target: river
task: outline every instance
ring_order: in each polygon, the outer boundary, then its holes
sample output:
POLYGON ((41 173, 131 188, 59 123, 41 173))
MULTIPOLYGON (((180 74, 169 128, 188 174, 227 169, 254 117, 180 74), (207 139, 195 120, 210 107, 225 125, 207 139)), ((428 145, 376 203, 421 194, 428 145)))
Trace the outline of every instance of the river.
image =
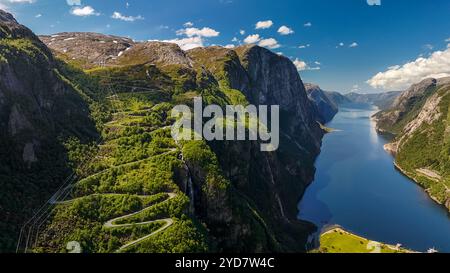
POLYGON ((396 170, 393 164, 393 157, 384 151, 383 147, 388 141, 375 132, 375 124, 370 118, 377 110, 372 106, 348 106, 342 108, 335 118, 326 126, 338 130, 325 136, 321 153, 317 160, 316 165, 317 170, 315 180, 307 190, 299 205, 299 218, 313 222, 321 229, 325 226, 336 224, 352 232, 372 240, 393 244, 401 243, 404 247, 419 251, 426 251, 431 248, 435 248, 441 252, 450 252, 450 218, 446 209, 433 201, 422 188, 396 170))

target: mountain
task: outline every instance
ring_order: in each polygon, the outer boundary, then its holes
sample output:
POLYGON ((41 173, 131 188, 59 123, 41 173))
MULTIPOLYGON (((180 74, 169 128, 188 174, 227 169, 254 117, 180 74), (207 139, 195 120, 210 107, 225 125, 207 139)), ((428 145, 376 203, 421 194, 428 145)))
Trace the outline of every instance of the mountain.
POLYGON ((392 143, 388 144, 385 148, 396 155, 396 164, 399 169, 426 189, 433 199, 450 209, 450 101, 450 78, 442 78, 440 79, 426 79, 412 86, 397 98, 390 109, 380 112, 374 116, 377 122, 377 131, 384 133, 389 133, 395 136, 392 143))
POLYGON ((237 252, 279 252, 304 251, 307 238, 316 229, 312 224, 297 220, 297 203, 314 176, 314 161, 319 153, 324 132, 317 123, 321 118, 315 105, 309 100, 303 83, 294 65, 289 59, 257 46, 243 46, 233 49, 210 47, 183 51, 177 45, 159 42, 134 42, 123 38, 91 33, 63 33, 40 37, 51 50, 71 68, 67 76, 82 90, 90 86, 98 86, 102 104, 109 119, 99 126, 102 131, 101 145, 73 146, 71 152, 87 149, 95 150, 95 157, 76 168, 79 177, 71 187, 63 188, 60 197, 51 201, 56 207, 34 237, 34 252, 53 252, 66 251, 67 241, 79 241, 84 252, 237 252), (175 105, 184 104, 191 106, 194 96, 202 96, 204 105, 215 104, 224 107, 230 104, 281 105, 281 125, 280 148, 274 152, 260 152, 260 141, 189 141, 177 143, 170 137, 170 111, 175 105))
POLYGON ((338 110, 339 105, 336 101, 338 98, 336 94, 332 94, 328 92, 324 91, 317 85, 306 83, 305 85, 306 91, 310 100, 314 102, 318 109, 322 117, 322 123, 326 123, 332 120, 337 113, 338 113, 339 109, 338 110))
POLYGON ((380 110, 384 110, 390 108, 390 107, 397 97, 400 96, 401 92, 393 91, 389 92, 388 92, 373 94, 368 94, 350 93, 345 96, 350 100, 355 103, 369 104, 377 106, 380 110))
POLYGON ((49 49, 27 28, 19 24, 12 15, 0 10, 0 175, 0 216, 2 220, 0 224, 0 253, 15 250, 20 227, 55 190, 70 172, 67 150, 65 146, 69 141, 89 142, 98 137, 96 126, 87 95, 80 92, 63 74, 64 67, 53 57, 49 49))
POLYGON ((352 102, 351 100, 344 95, 339 92, 333 91, 325 91, 325 93, 327 96, 334 104, 339 106, 347 104, 352 102))

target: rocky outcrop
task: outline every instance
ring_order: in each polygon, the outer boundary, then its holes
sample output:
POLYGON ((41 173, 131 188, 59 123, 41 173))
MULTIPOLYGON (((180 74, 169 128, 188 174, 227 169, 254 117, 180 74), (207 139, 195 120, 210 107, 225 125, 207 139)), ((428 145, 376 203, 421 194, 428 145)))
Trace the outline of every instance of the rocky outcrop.
POLYGON ((322 123, 326 123, 332 120, 339 110, 338 105, 329 98, 328 94, 324 91, 317 85, 307 83, 305 85, 306 91, 310 100, 314 102, 318 109, 322 117, 322 123))
POLYGON ((89 33, 77 32, 69 33, 68 32, 51 35, 38 36, 46 45, 57 53, 57 55, 70 62, 76 62, 84 68, 86 69, 98 66, 111 64, 117 60, 124 53, 132 48, 136 44, 133 40, 126 38, 95 33, 89 33))
POLYGON ((437 79, 426 79, 412 86, 395 99, 390 108, 376 114, 375 117, 377 121, 377 130, 380 132, 388 132, 394 134, 398 134, 399 132, 406 124, 409 120, 408 113, 412 113, 421 109, 427 99, 434 90, 437 83, 437 79), (393 126, 397 124, 401 126, 393 126))

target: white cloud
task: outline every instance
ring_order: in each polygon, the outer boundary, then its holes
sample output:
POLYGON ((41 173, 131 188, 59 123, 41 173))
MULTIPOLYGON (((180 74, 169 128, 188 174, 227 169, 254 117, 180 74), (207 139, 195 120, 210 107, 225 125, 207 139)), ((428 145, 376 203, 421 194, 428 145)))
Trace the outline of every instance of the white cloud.
POLYGON ((359 85, 355 84, 356 85, 353 85, 350 91, 352 92, 356 92, 360 90, 359 85))
POLYGON ((266 47, 270 49, 275 49, 280 47, 280 46, 277 41, 273 38, 267 38, 269 39, 264 39, 260 40, 258 45, 262 47, 266 47))
POLYGON ((189 22, 184 23, 183 26, 187 28, 189 27, 193 27, 194 25, 194 23, 193 23, 189 21, 189 22))
POLYGON ((235 42, 239 42, 239 39, 236 37, 232 37, 234 38, 230 41, 235 42))
POLYGON ((313 62, 317 65, 321 65, 322 64, 318 61, 313 62))
POLYGON ((126 16, 122 14, 119 12, 115 11, 111 17, 111 18, 128 22, 133 22, 137 20, 142 20, 146 19, 144 17, 140 15, 136 16, 126 16))
MULTIPOLYGON (((199 47, 204 47, 205 37, 217 37, 221 33, 209 27, 205 27, 201 29, 189 27, 184 29, 179 30, 175 33, 178 35, 185 35, 185 38, 179 38, 167 40, 163 40, 163 42, 175 43, 175 44, 179 45, 182 50, 188 50, 199 47)), ((184 24, 185 26, 192 25, 188 23, 184 24)), ((231 45, 227 45, 227 47, 231 47, 231 45)))
POLYGON ((182 29, 177 31, 177 35, 185 35, 189 37, 199 36, 200 37, 215 37, 219 36, 220 32, 208 27, 205 27, 201 29, 195 28, 190 28, 182 29))
POLYGON ((235 47, 235 45, 231 44, 227 44, 229 45, 225 45, 224 47, 230 49, 236 48, 235 47))
POLYGON ((360 45, 356 42, 354 42, 348 46, 351 48, 354 48, 359 46, 360 45))
POLYGON ((254 28, 259 29, 265 29, 269 28, 273 25, 273 21, 269 20, 265 21, 260 21, 256 23, 256 27, 254 28))
POLYGON ((308 22, 304 24, 304 27, 311 27, 312 25, 312 23, 310 22, 308 22))
POLYGON ((282 35, 287 35, 292 34, 295 32, 290 28, 289 27, 282 25, 284 26, 282 26, 278 29, 278 33, 282 35))
POLYGON ((179 39, 163 40, 163 42, 174 43, 178 45, 183 50, 188 50, 199 47, 203 47, 204 46, 204 42, 202 38, 203 37, 190 37, 179 39))
POLYGON ((90 6, 86 6, 84 7, 77 7, 72 9, 71 12, 72 15, 84 17, 91 16, 97 16, 101 14, 97 12, 96 13, 95 9, 90 6))
MULTIPOLYGON (((245 33, 245 30, 241 30, 238 32, 242 35, 245 35, 246 31, 245 33)), ((449 37, 449 39, 450 39, 450 38, 449 37)))
POLYGON ((300 49, 304 49, 310 47, 310 44, 305 44, 307 45, 300 45, 299 47, 300 49))
POLYGON ((315 64, 318 66, 313 67, 309 66, 305 61, 299 60, 301 59, 296 58, 293 62, 296 67, 298 71, 312 70, 316 70, 316 71, 321 69, 319 65, 321 64, 319 62, 315 62, 315 64))
POLYGON ((253 44, 259 42, 261 39, 259 35, 259 34, 248 35, 244 40, 244 43, 249 44, 253 44))
POLYGON ((298 71, 303 71, 307 69, 308 67, 309 66, 305 63, 307 62, 302 61, 297 58, 293 61, 293 62, 296 67, 298 71))
POLYGON ((42 17, 42 14, 39 14, 35 15, 35 18, 39 18, 42 17))
POLYGON ((381 88, 387 90, 403 90, 415 83, 427 78, 437 78, 450 76, 450 48, 445 49, 447 50, 434 52, 430 57, 426 58, 421 57, 413 61, 400 66, 400 65, 389 67, 387 71, 378 73, 366 82, 374 88, 381 88))

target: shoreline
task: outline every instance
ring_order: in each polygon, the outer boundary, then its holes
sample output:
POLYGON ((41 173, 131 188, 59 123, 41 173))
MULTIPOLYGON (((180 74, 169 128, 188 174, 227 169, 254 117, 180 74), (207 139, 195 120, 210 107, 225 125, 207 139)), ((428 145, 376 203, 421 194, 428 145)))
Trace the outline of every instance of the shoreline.
POLYGON ((394 160, 394 163, 393 163, 396 169, 403 175, 409 179, 413 181, 425 191, 430 199, 432 199, 437 205, 441 206, 446 209, 449 214, 450 214, 450 208, 446 207, 446 205, 442 202, 440 201, 428 191, 428 189, 423 186, 418 180, 418 179, 408 174, 410 173, 406 171, 394 160))
MULTIPOLYGON (((363 237, 352 232, 346 230, 342 227, 338 225, 332 225, 327 227, 324 227, 319 236, 321 238, 323 235, 330 234, 337 232, 342 233, 355 238, 362 241, 367 241, 371 243, 389 248, 390 250, 397 251, 400 253, 420 253, 422 252, 412 250, 410 249, 403 248, 400 244, 396 246, 386 243, 375 241, 368 238, 363 237)), ((320 246, 319 244, 319 248, 320 250, 320 246)))

